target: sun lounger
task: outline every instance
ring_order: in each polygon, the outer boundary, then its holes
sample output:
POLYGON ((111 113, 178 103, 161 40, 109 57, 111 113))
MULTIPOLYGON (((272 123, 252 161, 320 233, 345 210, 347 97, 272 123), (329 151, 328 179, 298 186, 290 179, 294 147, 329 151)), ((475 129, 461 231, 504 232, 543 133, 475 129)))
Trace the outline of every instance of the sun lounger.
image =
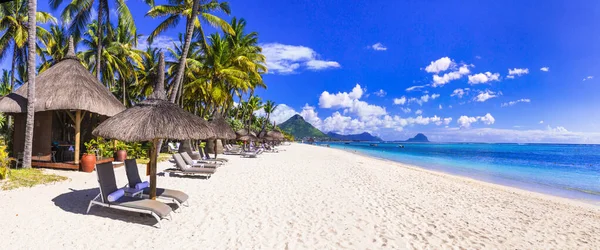
POLYGON ((200 160, 194 160, 186 153, 188 152, 183 152, 179 155, 181 155, 185 163, 193 167, 208 168, 216 168, 220 166, 220 164, 210 163, 200 160))
POLYGON ((127 211, 142 213, 152 215, 158 222, 160 228, 161 226, 161 219, 166 218, 168 215, 171 219, 172 208, 164 203, 154 200, 125 196, 123 189, 118 189, 116 182, 113 166, 111 162, 100 164, 95 165, 98 178, 100 193, 93 199, 90 202, 86 213, 89 213, 89 211, 93 205, 97 205, 105 207, 127 211))
MULTIPOLYGON (((143 190, 144 197, 148 197, 150 192, 149 183, 147 182, 142 182, 139 173, 136 161, 135 159, 126 159, 125 162, 125 167, 126 173, 128 180, 128 184, 129 188, 133 188, 143 190)), ((183 192, 176 190, 160 188, 157 188, 156 191, 157 198, 170 201, 178 205, 178 207, 182 207, 182 204, 188 204, 187 201, 189 196, 183 192)))
POLYGON ((174 156, 175 164, 179 172, 184 173, 182 174, 203 175, 209 177, 213 174, 214 174, 216 169, 212 168, 193 167, 185 163, 185 162, 180 154, 175 154, 174 156))
POLYGON ((205 148, 201 148, 202 151, 204 156, 202 160, 205 161, 213 162, 217 162, 221 163, 228 162, 229 160, 225 158, 210 158, 210 154, 206 153, 204 149, 205 148))
POLYGON ((173 142, 170 142, 166 145, 168 145, 168 149, 170 153, 174 153, 178 152, 178 146, 176 147, 173 142))

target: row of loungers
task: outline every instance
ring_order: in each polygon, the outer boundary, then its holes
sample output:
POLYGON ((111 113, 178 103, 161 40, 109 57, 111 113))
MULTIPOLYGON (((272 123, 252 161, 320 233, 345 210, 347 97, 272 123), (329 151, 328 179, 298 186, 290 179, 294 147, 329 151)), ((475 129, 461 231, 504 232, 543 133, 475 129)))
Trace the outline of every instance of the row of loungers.
MULTIPOLYGON (((125 161, 125 168, 128 180, 128 185, 124 188, 119 188, 117 185, 113 166, 111 162, 96 165, 96 171, 98 178, 100 193, 95 198, 90 201, 87 211, 88 214, 92 206, 97 205, 110 208, 152 215, 158 222, 160 228, 161 226, 161 220, 171 216, 172 208, 164 203, 156 200, 148 199, 150 191, 149 184, 147 181, 142 182, 135 159, 130 159, 125 161), (136 193, 140 192, 140 197, 126 196, 126 191, 130 192, 134 189, 136 193)), ((179 209, 184 206, 189 206, 188 201, 189 196, 183 192, 176 190, 161 188, 157 188, 157 198, 164 201, 176 204, 179 209)))

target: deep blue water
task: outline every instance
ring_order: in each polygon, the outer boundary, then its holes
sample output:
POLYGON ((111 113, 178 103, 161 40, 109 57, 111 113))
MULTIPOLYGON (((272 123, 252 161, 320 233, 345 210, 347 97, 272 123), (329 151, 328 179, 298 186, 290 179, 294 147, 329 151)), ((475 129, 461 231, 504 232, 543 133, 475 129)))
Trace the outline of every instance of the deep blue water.
POLYGON ((586 200, 595 203, 600 202, 600 145, 544 144, 494 144, 472 143, 377 143, 376 148, 368 143, 328 143, 331 147, 354 151, 367 155, 410 164, 425 168, 469 177, 480 180, 563 197, 586 200), (404 149, 398 146, 404 144, 404 149))

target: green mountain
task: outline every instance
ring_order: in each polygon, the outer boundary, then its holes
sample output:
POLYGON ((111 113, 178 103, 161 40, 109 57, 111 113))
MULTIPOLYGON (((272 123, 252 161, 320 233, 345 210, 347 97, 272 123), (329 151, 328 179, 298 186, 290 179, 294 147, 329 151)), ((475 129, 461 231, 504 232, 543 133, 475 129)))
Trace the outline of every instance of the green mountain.
POLYGON ((304 120, 300 115, 296 114, 290 118, 286 121, 278 125, 280 129, 292 135, 297 139, 301 139, 306 137, 327 138, 325 134, 304 120))
POLYGON ((367 132, 365 132, 361 134, 355 134, 345 135, 339 134, 332 132, 327 133, 327 134, 330 138, 338 140, 349 141, 381 141, 383 140, 376 136, 371 135, 367 132))

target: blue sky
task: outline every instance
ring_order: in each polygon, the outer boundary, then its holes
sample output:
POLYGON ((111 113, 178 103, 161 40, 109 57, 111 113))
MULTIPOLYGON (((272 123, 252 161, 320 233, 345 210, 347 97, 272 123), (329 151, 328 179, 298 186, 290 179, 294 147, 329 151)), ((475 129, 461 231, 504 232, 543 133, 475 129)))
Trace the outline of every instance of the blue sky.
MULTIPOLYGON (((240 17, 246 19, 249 30, 258 32, 271 71, 263 77, 269 89, 256 91, 259 96, 281 104, 272 119, 281 123, 296 112, 321 130, 345 133, 370 132, 388 140, 405 139, 421 132, 438 141, 547 142, 600 143, 600 105, 597 61, 600 56, 600 23, 598 17, 600 1, 505 1, 246 1, 230 1, 232 16, 223 18, 240 17)), ((128 0, 140 34, 148 34, 160 21, 143 16, 149 7, 137 0, 128 0)), ((167 47, 177 33, 172 30, 158 41, 167 47)), ((44 3, 40 3, 41 10, 48 10, 44 3)), ((184 31, 183 21, 177 31, 184 31)))

